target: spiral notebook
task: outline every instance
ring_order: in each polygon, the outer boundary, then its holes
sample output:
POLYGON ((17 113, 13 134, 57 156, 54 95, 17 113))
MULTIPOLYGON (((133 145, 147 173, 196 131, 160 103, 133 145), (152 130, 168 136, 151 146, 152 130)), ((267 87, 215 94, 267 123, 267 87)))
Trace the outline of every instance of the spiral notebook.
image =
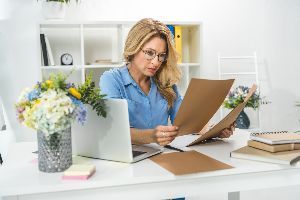
POLYGON ((251 133, 250 138, 252 140, 253 140, 273 145, 274 144, 285 144, 296 143, 300 143, 300 134, 290 132, 286 131, 277 131, 273 132, 267 132, 251 133))

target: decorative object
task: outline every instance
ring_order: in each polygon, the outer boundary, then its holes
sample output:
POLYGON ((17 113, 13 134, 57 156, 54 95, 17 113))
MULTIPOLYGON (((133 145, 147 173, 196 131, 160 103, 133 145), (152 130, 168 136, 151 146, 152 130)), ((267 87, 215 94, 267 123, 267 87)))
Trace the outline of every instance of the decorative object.
POLYGON ((250 120, 248 116, 245 112, 244 109, 243 109, 239 115, 236 120, 237 128, 244 129, 248 129, 250 125, 250 120))
MULTIPOLYGON (((232 91, 231 90, 225 99, 225 102, 224 100, 223 105, 225 108, 232 109, 236 107, 241 103, 243 102, 249 91, 249 87, 245 86, 239 86, 232 91)), ((243 109, 242 111, 236 120, 237 128, 244 129, 245 129, 249 128, 250 124, 250 121, 246 113, 245 113, 243 109)), ((258 108, 260 104, 261 100, 258 90, 257 90, 250 98, 245 107, 250 107, 254 109, 254 110, 258 108)))
POLYGON ((71 132, 71 123, 76 119, 81 124, 85 123, 87 116, 87 111, 84 104, 90 104, 99 116, 106 117, 105 104, 103 97, 106 95, 100 94, 100 89, 95 87, 95 83, 92 80, 92 74, 88 75, 84 83, 79 85, 76 88, 75 84, 65 82, 70 74, 66 76, 61 73, 57 74, 51 74, 49 79, 45 81, 37 83, 34 87, 25 89, 20 96, 18 102, 16 103, 17 117, 21 123, 28 127, 37 130, 38 144, 38 154, 39 170, 45 172, 56 172, 63 171, 69 167, 72 163, 71 132))
POLYGON ((42 13, 45 19, 64 19, 65 15, 65 3, 56 1, 43 1, 42 4, 42 13))
POLYGON ((69 168, 72 164, 72 149, 71 142, 72 144, 71 137, 71 124, 70 127, 60 132, 54 133, 47 140, 46 134, 45 134, 39 130, 37 130, 38 143, 39 162, 38 163, 40 171, 47 172, 58 172, 63 171, 69 168))
MULTIPOLYGON (((42 3, 42 12, 45 19, 62 19, 66 16, 65 15, 66 4, 70 3, 70 0, 43 0, 42 3)), ((77 0, 75 1, 78 2, 77 0)))
POLYGON ((73 65, 73 59, 72 55, 68 53, 65 53, 61 55, 61 65, 73 65))

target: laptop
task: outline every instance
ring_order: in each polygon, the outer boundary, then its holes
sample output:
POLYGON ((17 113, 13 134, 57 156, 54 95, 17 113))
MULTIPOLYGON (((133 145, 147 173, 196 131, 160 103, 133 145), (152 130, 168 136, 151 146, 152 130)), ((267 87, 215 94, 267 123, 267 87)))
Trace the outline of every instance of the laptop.
POLYGON ((153 144, 145 145, 132 145, 131 140, 129 118, 127 100, 123 99, 106 99, 107 118, 99 117, 94 110, 88 105, 87 122, 82 126, 77 123, 73 123, 72 128, 72 147, 73 155, 78 155, 88 157, 129 163, 133 163, 149 157, 162 152, 162 148, 158 145, 153 144))

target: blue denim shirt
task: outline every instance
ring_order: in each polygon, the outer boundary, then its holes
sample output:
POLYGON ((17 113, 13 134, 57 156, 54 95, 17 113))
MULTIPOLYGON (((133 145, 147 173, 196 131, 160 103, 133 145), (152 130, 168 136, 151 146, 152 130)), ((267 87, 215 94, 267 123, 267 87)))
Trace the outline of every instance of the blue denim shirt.
POLYGON ((127 66, 122 66, 124 67, 114 69, 104 72, 100 79, 99 85, 102 93, 107 95, 107 98, 111 98, 126 99, 128 103, 130 126, 135 128, 142 129, 150 129, 154 128, 159 125, 168 125, 168 120, 170 116, 171 123, 173 124, 175 117, 182 102, 182 97, 179 95, 178 90, 176 85, 172 86, 177 95, 177 97, 172 108, 168 109, 167 100, 160 94, 154 81, 150 77, 151 83, 151 87, 147 96, 133 79, 129 73, 127 66))

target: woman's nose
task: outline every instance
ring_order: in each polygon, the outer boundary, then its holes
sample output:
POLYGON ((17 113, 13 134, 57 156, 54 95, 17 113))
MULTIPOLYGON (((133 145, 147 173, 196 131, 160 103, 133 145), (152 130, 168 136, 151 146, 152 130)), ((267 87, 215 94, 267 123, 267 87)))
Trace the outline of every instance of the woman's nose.
POLYGON ((158 55, 154 57, 151 62, 154 66, 158 66, 162 63, 158 60, 158 55))

